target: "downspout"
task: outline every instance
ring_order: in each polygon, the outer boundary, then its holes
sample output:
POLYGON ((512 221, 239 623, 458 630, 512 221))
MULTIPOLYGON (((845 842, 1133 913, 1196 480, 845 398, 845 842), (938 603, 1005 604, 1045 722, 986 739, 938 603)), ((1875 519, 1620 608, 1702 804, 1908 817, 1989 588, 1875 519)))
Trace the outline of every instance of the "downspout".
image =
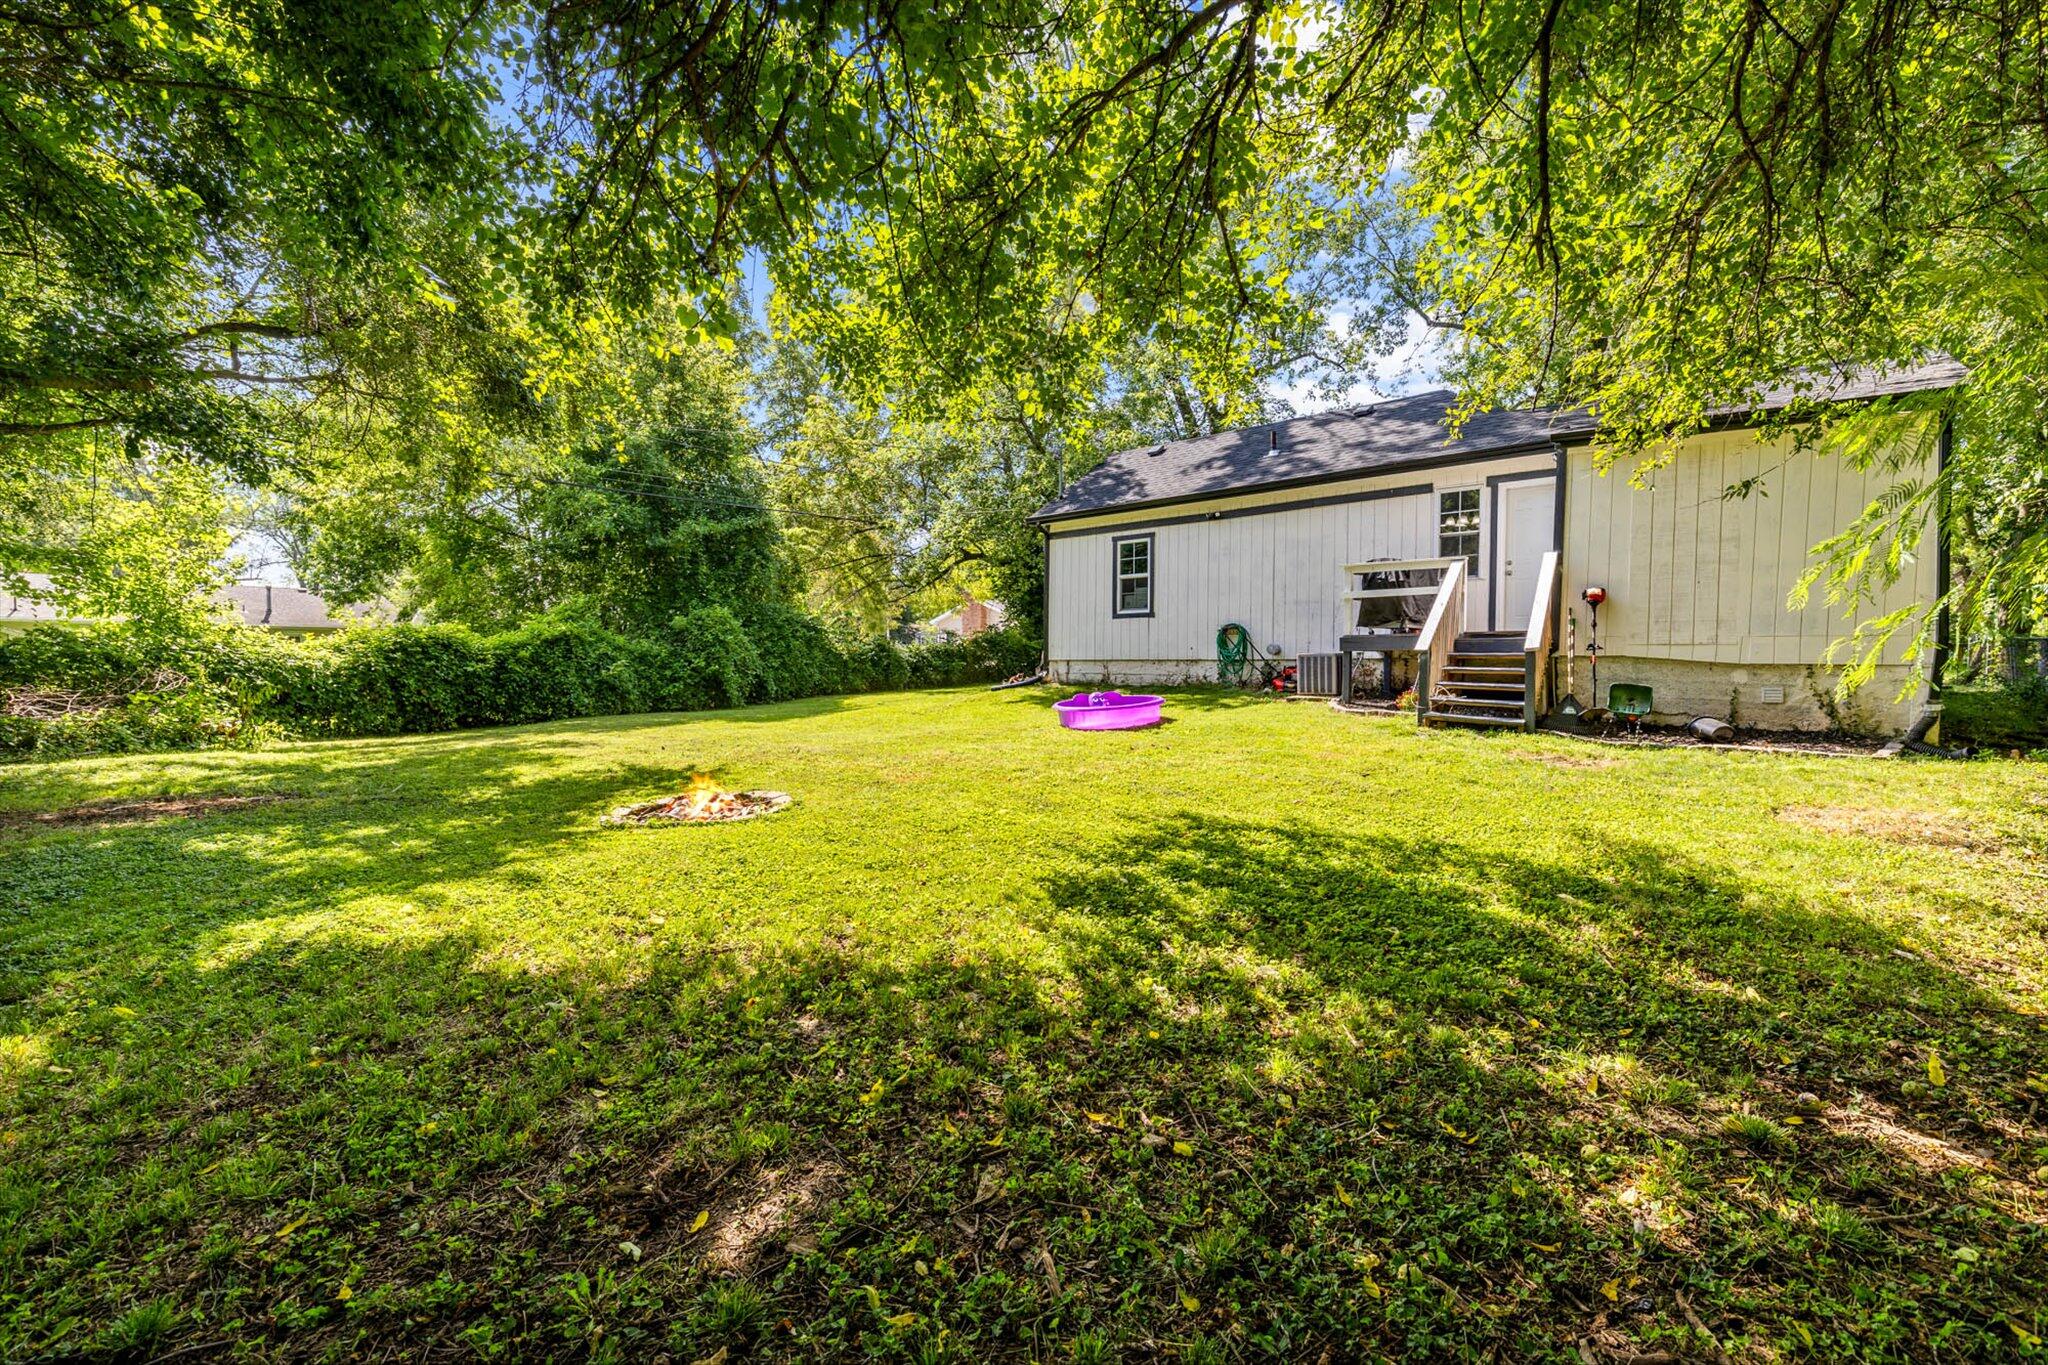
POLYGON ((1948 495, 1945 476, 1953 451, 1954 426, 1952 416, 1945 416, 1937 439, 1936 576, 1940 605, 1936 613, 1934 647, 1930 667, 1929 702, 1939 703, 1952 644, 1950 610, 1945 600, 1952 586, 1952 575, 1948 495))
MULTIPOLYGON (((1943 708, 1941 700, 1942 683, 1950 649, 1950 611, 1945 604, 1937 608, 1933 654, 1929 669, 1928 697, 1919 716, 1895 746, 1887 746, 1886 754, 1904 751, 1949 758, 1968 758, 1969 750, 1942 748, 1940 730, 1943 708)), ((1942 598, 1948 594, 1951 575, 1947 487, 1941 482, 1953 450, 1953 418, 1944 417, 1937 439, 1936 560, 1937 587, 1942 598)))

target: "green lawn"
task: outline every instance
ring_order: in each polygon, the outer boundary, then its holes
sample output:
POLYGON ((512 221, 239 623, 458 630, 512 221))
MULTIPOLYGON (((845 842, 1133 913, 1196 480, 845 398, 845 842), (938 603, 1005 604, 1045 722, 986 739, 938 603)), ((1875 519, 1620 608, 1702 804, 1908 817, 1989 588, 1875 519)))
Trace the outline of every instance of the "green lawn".
POLYGON ((1951 764, 1614 749, 1536 737, 1441 733, 1303 704, 1180 693, 1155 732, 1062 733, 1040 694, 971 691, 815 700, 730 713, 598 720, 449 736, 0 768, 0 1357, 306 1357, 1152 1360, 2006 1358, 2048 1333, 2048 767, 2004 761, 1951 764), (786 813, 718 828, 600 829, 609 807, 682 788, 692 769, 797 796, 786 813), (198 814, 56 825, 31 814, 170 793, 278 797, 198 814))

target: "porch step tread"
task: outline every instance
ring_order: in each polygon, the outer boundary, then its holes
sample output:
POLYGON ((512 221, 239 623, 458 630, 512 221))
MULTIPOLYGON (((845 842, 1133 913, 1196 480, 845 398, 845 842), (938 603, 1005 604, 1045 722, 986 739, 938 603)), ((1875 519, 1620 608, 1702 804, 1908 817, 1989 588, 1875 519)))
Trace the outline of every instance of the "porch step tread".
POLYGON ((1470 673, 1513 675, 1519 677, 1525 673, 1521 666, 1511 666, 1460 662, 1457 655, 1446 666, 1446 672, 1472 672, 1470 673))
POLYGON ((1524 684, 1519 681, 1499 681, 1480 679, 1470 679, 1447 676, 1442 683, 1448 689, 1461 691, 1511 692, 1521 696, 1526 690, 1524 684))
POLYGON ((1438 699, 1432 702, 1432 709, 1458 707, 1480 707, 1498 709, 1512 709, 1519 712, 1523 709, 1524 703, 1522 698, 1508 699, 1497 699, 1450 695, 1438 699))
POLYGON ((1467 632, 1456 636, 1452 642, 1452 652, 1489 655, 1518 654, 1523 652, 1523 634, 1519 632, 1486 633, 1482 632, 1467 632))

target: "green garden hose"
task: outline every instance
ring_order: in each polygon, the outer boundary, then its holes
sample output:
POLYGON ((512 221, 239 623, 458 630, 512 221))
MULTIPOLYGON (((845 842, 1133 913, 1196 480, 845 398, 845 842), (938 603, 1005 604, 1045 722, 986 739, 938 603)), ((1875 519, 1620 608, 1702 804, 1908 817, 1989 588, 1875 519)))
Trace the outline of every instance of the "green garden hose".
POLYGON ((1253 648, 1248 630, 1237 623, 1227 623, 1219 629, 1216 638, 1218 682, 1228 685, 1245 685, 1249 680, 1249 665, 1253 648))

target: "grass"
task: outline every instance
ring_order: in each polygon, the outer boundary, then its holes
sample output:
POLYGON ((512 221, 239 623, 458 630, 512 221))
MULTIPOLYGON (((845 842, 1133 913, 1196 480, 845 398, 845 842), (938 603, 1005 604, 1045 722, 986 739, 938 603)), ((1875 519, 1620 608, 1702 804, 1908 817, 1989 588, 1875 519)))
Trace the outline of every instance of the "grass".
POLYGON ((451 736, 15 767, 0 777, 0 1358, 281 1358, 986 1360, 2007 1358, 2036 1351, 2048 1278, 2048 769, 2004 760, 1948 764, 1597 748, 1555 738, 1433 732, 1308 704, 1178 693, 1158 731, 1091 735, 1056 730, 1040 694, 970 692, 818 700, 712 715, 589 721, 451 736), (797 795, 788 812, 719 828, 611 831, 596 822, 609 807, 677 790, 695 769, 797 795))

